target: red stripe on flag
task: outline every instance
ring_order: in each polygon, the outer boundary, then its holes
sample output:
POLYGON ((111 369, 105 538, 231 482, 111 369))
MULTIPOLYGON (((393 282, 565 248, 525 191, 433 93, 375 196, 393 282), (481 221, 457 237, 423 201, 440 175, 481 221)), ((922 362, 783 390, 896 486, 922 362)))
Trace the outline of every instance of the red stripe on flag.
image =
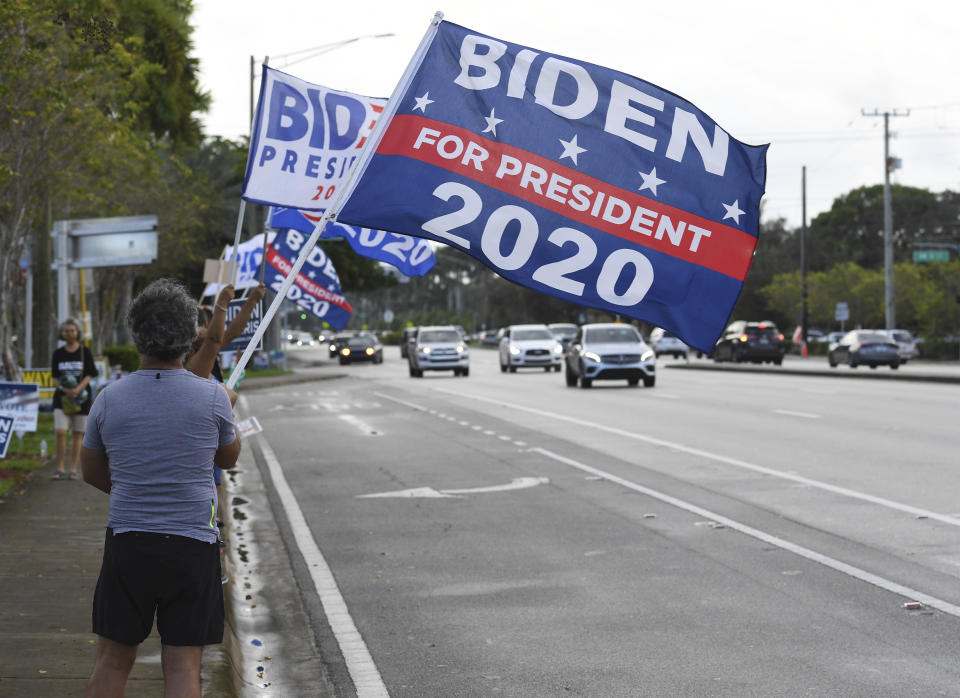
POLYGON ((395 115, 377 149, 378 154, 406 157, 439 167, 529 202, 587 226, 622 238, 633 243, 724 274, 741 281, 746 277, 758 240, 744 231, 693 214, 605 182, 528 151, 484 138, 466 129, 414 115, 395 115), (440 134, 428 134, 433 143, 415 144, 425 128, 440 134), (520 172, 498 172, 505 162, 522 165, 520 172), (602 217, 610 204, 614 207, 608 214, 615 219, 630 213, 622 223, 602 217), (623 203, 611 204, 611 196, 623 203))
MULTIPOLYGON (((337 306, 348 312, 352 312, 352 308, 343 296, 331 293, 328 289, 321 286, 301 273, 299 273, 294 283, 313 296, 337 306)), ((267 262, 285 276, 289 275, 294 265, 272 248, 268 247, 267 262)))

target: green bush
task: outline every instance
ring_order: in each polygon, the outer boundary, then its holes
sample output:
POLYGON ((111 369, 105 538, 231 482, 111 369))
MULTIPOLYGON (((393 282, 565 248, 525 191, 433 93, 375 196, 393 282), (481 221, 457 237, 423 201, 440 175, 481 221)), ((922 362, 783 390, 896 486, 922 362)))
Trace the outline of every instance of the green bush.
POLYGON ((119 364, 124 372, 131 372, 135 371, 139 368, 140 360, 139 354, 135 346, 131 345, 111 345, 104 347, 103 353, 107 358, 110 366, 119 364))
POLYGON ((948 360, 955 360, 960 358, 960 344, 956 341, 950 341, 938 339, 927 339, 917 345, 919 352, 919 358, 925 359, 948 360))
POLYGON ((392 331, 384 333, 381 338, 381 342, 385 345, 398 345, 400 344, 403 332, 402 330, 398 331, 392 331))

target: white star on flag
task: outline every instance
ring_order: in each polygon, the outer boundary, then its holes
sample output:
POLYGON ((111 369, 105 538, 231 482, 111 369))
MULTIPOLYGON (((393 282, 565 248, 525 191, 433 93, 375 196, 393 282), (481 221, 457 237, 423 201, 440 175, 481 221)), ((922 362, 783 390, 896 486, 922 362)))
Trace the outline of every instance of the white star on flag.
POLYGON ((487 123, 487 127, 481 133, 491 132, 494 137, 496 137, 496 127, 498 124, 503 122, 503 120, 495 117, 495 108, 492 108, 490 116, 483 117, 487 123))
POLYGON ((649 189, 655 197, 657 194, 657 187, 661 184, 667 183, 666 181, 658 178, 656 174, 656 168, 654 167, 650 173, 646 174, 641 171, 638 172, 643 180, 643 182, 637 191, 641 191, 645 189, 649 189))
POLYGON ((736 200, 732 205, 722 204, 727 211, 722 220, 729 218, 733 218, 738 225, 739 223, 739 217, 745 213, 744 211, 739 208, 738 200, 736 200))
POLYGON ((429 92, 425 92, 425 94, 421 97, 416 97, 415 100, 416 104, 413 109, 415 110, 418 109, 423 113, 425 113, 425 110, 428 105, 434 103, 434 100, 429 100, 429 92))
POLYGON ((316 272, 312 270, 308 272, 308 276, 312 279, 314 279, 316 275, 316 272))
POLYGON ((559 140, 563 147, 563 153, 559 156, 559 160, 565 157, 570 157, 574 164, 578 164, 577 158, 579 154, 586 151, 586 149, 579 146, 577 142, 577 135, 575 135, 568 141, 559 140))

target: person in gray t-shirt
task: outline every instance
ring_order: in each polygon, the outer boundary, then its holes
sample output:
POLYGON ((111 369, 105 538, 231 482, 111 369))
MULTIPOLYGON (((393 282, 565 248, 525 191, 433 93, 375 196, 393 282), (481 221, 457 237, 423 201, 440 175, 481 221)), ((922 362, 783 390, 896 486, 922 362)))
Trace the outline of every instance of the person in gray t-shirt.
POLYGON ((165 691, 172 695, 200 695, 200 667, 203 645, 221 642, 223 631, 223 602, 217 528, 213 518, 217 503, 211 469, 234 467, 241 447, 232 419, 231 403, 222 385, 197 377, 183 368, 183 359, 196 335, 196 303, 180 283, 164 278, 149 285, 132 303, 127 320, 141 359, 141 369, 102 390, 95 400, 89 416, 81 456, 84 480, 111 496, 103 562, 94 598, 93 629, 99 638, 96 662, 88 686, 88 695, 121 695, 141 642, 150 634, 155 616, 161 638, 165 691))

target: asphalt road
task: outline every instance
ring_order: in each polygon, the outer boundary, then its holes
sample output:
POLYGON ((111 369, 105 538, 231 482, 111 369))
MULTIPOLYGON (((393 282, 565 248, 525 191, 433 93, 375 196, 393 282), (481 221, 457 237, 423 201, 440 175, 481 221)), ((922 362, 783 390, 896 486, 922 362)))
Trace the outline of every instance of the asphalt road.
POLYGON ((565 388, 562 374, 530 370, 501 374, 493 351, 474 350, 469 378, 442 373, 411 379, 396 347, 387 347, 385 363, 336 368, 345 378, 247 392, 245 409, 264 425, 258 452, 282 534, 293 554, 297 586, 337 695, 446 696, 960 696, 959 490, 956 448, 957 386, 905 381, 841 380, 837 377, 661 369, 656 388, 628 388, 625 382, 598 383, 591 389, 565 388))

